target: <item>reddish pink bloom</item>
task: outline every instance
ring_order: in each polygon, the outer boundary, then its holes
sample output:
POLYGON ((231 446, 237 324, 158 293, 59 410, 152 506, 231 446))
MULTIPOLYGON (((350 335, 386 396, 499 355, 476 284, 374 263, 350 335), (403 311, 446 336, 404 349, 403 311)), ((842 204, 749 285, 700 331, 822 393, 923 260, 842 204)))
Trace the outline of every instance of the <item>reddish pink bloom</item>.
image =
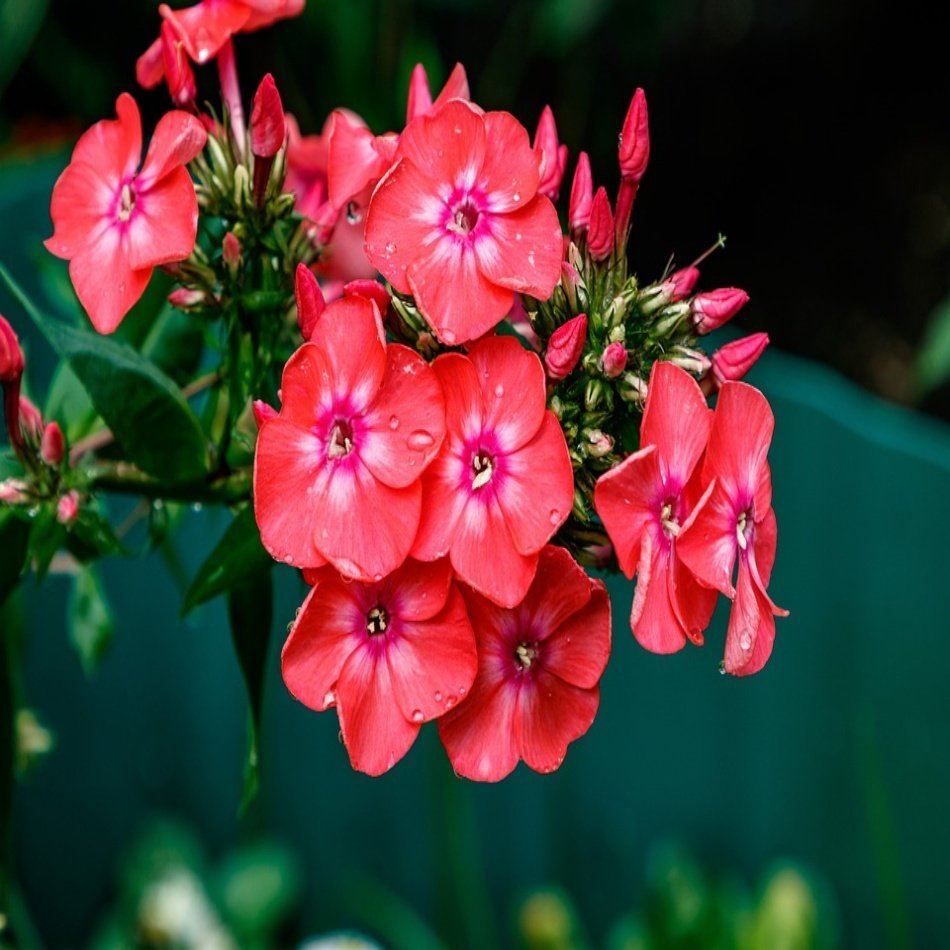
POLYGON ((718 399, 703 470, 703 480, 711 485, 676 540, 679 557, 700 582, 734 599, 727 632, 724 669, 738 676, 758 672, 770 657, 775 635, 774 616, 787 616, 787 612, 773 604, 766 591, 774 561, 777 537, 776 520, 771 505, 771 477, 767 456, 775 421, 764 395, 747 384, 729 382, 724 385, 718 399), (733 572, 738 557, 738 583, 733 587, 733 572))
POLYGON ((65 439, 61 428, 55 420, 46 425, 42 437, 40 447, 40 456, 47 465, 57 468, 63 460, 65 449, 65 439))
POLYGON ((605 376, 609 378, 615 378, 621 375, 626 367, 628 359, 628 353, 624 345, 619 342, 612 342, 606 347, 601 357, 601 365, 605 376))
POLYGON ((573 236, 587 231, 589 224, 593 199, 593 182, 589 159, 587 153, 583 151, 579 154, 571 189, 569 208, 569 230, 573 236))
POLYGON ((510 773, 521 759, 536 772, 554 772, 562 764, 568 744, 583 735, 593 722, 599 703, 599 681, 610 655, 610 604, 603 582, 590 579, 563 548, 548 546, 542 551, 535 579, 523 601, 512 609, 501 609, 473 591, 463 591, 478 644, 478 673, 468 699, 439 720, 439 733, 456 773, 480 781, 498 781, 510 773))
POLYGON ((71 161, 54 186, 51 205, 54 233, 44 244, 52 254, 70 261, 69 272, 74 288, 97 331, 110 334, 142 295, 155 266, 187 258, 194 248, 198 211, 194 187, 185 165, 201 151, 208 136, 199 119, 178 110, 166 114, 159 122, 140 170, 142 136, 139 110, 132 96, 122 93, 115 104, 119 119, 99 121, 78 140, 71 161))
POLYGON ((606 190, 601 186, 595 194, 592 202, 588 232, 588 248, 594 261, 600 262, 608 258, 614 250, 615 244, 615 235, 614 220, 606 190))
POLYGON ((587 314, 579 314, 557 328, 551 336, 544 357, 544 364, 548 377, 554 381, 562 380, 572 372, 581 357, 587 336, 587 314))
POLYGON ((303 136, 293 115, 285 114, 285 122, 288 136, 287 149, 287 172, 285 182, 285 189, 296 196, 296 211, 313 220, 328 197, 327 174, 329 129, 332 118, 328 118, 320 134, 303 136))
POLYGON ((709 333, 731 320, 748 301, 749 297, 745 291, 738 288, 720 288, 715 290, 697 294, 692 300, 690 306, 692 320, 697 332, 701 334, 709 333))
POLYGON ((415 66, 410 79, 407 102, 406 125, 422 114, 431 114, 452 99, 470 99, 469 85, 464 67, 457 63, 435 101, 432 100, 428 79, 424 66, 420 63, 415 66))
POLYGON ((280 95, 272 75, 267 72, 254 95, 250 122, 251 140, 251 150, 256 158, 273 158, 284 145, 286 136, 286 123, 280 95))
POLYGON ((68 526, 74 523, 79 514, 80 502, 80 497, 78 491, 72 490, 59 498, 57 505, 57 521, 64 526, 68 526))
POLYGON ((286 686, 297 699, 318 712, 336 706, 343 738, 353 768, 371 775, 383 774, 405 755, 418 734, 422 723, 437 718, 452 708, 471 687, 477 667, 475 640, 461 595, 451 583, 451 573, 447 561, 425 564, 409 560, 384 580, 370 584, 348 581, 328 569, 321 571, 294 624, 282 652, 282 671, 286 686))
POLYGON ((458 577, 503 607, 520 603, 534 576, 539 552, 569 515, 573 500, 573 475, 566 444, 556 417, 546 408, 544 371, 537 355, 522 348, 513 337, 490 337, 475 345, 468 356, 445 354, 432 363, 445 394, 447 438, 440 454, 423 479, 425 505, 412 556, 428 561, 448 554, 458 577))
POLYGON ((767 333, 757 333, 727 343, 713 354, 711 361, 712 367, 712 381, 715 388, 721 387, 728 381, 738 381, 747 373, 760 357, 770 342, 767 333))
POLYGON ((637 88, 631 100, 622 128, 619 141, 618 155, 622 178, 638 185, 645 172, 649 158, 650 148, 647 104, 643 89, 637 88))
POLYGON ((667 280, 673 285, 673 291, 672 302, 677 302, 690 295, 701 274, 696 266, 689 266, 673 272, 667 280))
POLYGON ((162 57, 161 64, 172 100, 177 107, 187 107, 194 103, 197 92, 195 77, 183 45, 170 23, 163 21, 160 34, 160 41, 162 57))
POLYGON ((254 488, 255 511, 264 547, 276 558, 299 567, 316 567, 328 561, 344 574, 365 580, 380 579, 403 563, 415 536, 420 514, 422 472, 439 451, 444 435, 444 405, 436 375, 418 354, 401 345, 384 345, 377 308, 370 300, 356 296, 336 300, 321 314, 314 342, 303 344, 288 362, 283 372, 280 416, 262 421, 255 455, 254 488))
POLYGON ((533 144, 536 151, 541 153, 540 170, 540 178, 538 192, 554 201, 558 198, 560 186, 566 169, 568 150, 566 145, 559 144, 557 129, 553 113, 550 106, 545 106, 540 117, 533 144))
POLYGON ((10 383, 19 382, 23 374, 25 366, 24 355, 16 334, 7 320, 0 314, 0 383, 5 385, 10 383))
POLYGON ((684 371, 667 362, 654 363, 641 428, 641 449, 599 478, 595 490, 595 505, 614 546, 621 569, 631 579, 636 571, 638 577, 631 615, 631 628, 640 645, 656 653, 671 653, 683 648, 687 638, 698 644, 703 642, 702 632, 708 624, 715 604, 715 592, 700 586, 685 567, 679 555, 679 532, 702 495, 699 465, 707 442, 712 415, 695 380, 684 371))
POLYGON ((511 309, 515 291, 547 299, 559 279, 562 241, 556 212, 550 201, 537 193, 539 179, 538 160, 529 143, 526 130, 509 114, 500 112, 483 113, 468 103, 453 99, 432 117, 423 115, 410 123, 400 140, 395 163, 374 191, 366 222, 366 254, 399 293, 410 294, 440 340, 452 344, 475 339, 492 329, 511 309))

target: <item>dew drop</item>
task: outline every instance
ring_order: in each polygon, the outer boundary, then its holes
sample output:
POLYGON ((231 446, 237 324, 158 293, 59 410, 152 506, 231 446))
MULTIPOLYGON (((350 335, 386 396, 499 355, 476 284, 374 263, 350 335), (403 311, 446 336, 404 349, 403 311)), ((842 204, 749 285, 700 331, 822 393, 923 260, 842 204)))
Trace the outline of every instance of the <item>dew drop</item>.
POLYGON ((384 576, 380 573, 376 573, 374 576, 374 581, 378 583, 382 581, 384 576))
POLYGON ((522 233, 520 232, 516 232, 516 241, 521 241, 522 239, 522 233))
POLYGON ((288 565, 293 565, 293 558, 289 553, 283 557, 283 562, 288 565))
POLYGON ((118 291, 119 295, 123 295, 125 293, 126 289, 126 284, 124 283, 120 283, 118 289, 118 291))
POLYGON ((329 532, 327 528, 323 528, 321 532, 321 538, 325 540, 329 538, 329 532))
POLYGON ((385 251, 387 255, 392 255, 396 250, 396 246, 394 242, 388 242, 385 246, 385 251))
POLYGON ((454 129, 454 133, 457 135, 461 135, 462 131, 460 126, 455 126, 454 129))
POLYGON ((446 698, 445 704, 447 709, 451 709, 455 705, 457 701, 454 696, 450 696, 446 698))
POLYGON ((443 693, 437 689, 434 694, 435 701, 441 703, 443 700, 443 693))
POLYGON ((414 723, 421 723, 424 719, 424 715, 422 711, 417 709, 412 712, 411 718, 414 723))
POLYGON ((324 697, 324 706, 329 707, 335 704, 336 700, 335 694, 332 690, 328 690, 324 697))
POLYGON ((466 692, 466 688, 464 687, 459 687, 458 692, 459 696, 464 696, 466 692))
POLYGON ((497 398, 501 398, 504 394, 505 390, 503 384, 497 384, 494 390, 494 393, 497 398))
POLYGON ((389 420, 389 428, 393 430, 397 429, 399 425, 399 419, 394 415, 392 415, 389 420))
POLYGON ((513 201, 517 202, 521 200, 521 197, 519 192, 514 192, 512 196, 513 201))
POLYGON ((426 450, 434 444, 434 438, 430 433, 424 430, 416 430, 408 436, 407 443, 410 448, 416 450, 426 450))
POLYGON ((445 328, 441 328, 440 333, 443 339, 446 343, 450 345, 454 344, 456 337, 455 332, 450 329, 445 328))
POLYGON ((556 525, 560 522, 561 515, 558 509, 552 509, 549 514, 549 520, 552 525, 556 525))
POLYGON ((747 631, 742 631, 740 638, 740 646, 743 651, 748 651, 752 645, 752 639, 750 633, 747 631))

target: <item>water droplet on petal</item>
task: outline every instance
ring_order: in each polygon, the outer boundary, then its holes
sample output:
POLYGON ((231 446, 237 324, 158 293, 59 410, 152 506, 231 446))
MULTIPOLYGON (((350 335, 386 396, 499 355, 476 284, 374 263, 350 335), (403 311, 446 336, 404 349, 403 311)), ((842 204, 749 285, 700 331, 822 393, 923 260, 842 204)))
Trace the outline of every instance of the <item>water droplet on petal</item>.
POLYGON ((450 696, 446 698, 445 704, 447 709, 451 709, 455 705, 457 701, 454 696, 450 696))
POLYGON ((380 573, 376 573, 374 576, 374 581, 378 583, 382 581, 384 576, 380 573))
POLYGON ((521 200, 521 197, 519 192, 514 192, 512 196, 513 201, 517 202, 521 200))
POLYGON ((494 390, 494 393, 497 398, 501 398, 504 394, 505 390, 503 384, 497 384, 494 390))
POLYGON ((434 444, 434 437, 428 432, 424 430, 416 430, 408 436, 407 443, 410 448, 416 450, 424 450, 430 447, 434 444))
POLYGON ((293 565, 293 559, 291 555, 287 553, 282 559, 285 564, 289 565, 293 565))
POLYGON ((752 642, 752 638, 748 630, 741 632, 740 641, 740 646, 743 651, 751 650, 752 642))
POLYGON ((411 718, 414 723, 420 723, 424 721, 424 715, 422 711, 417 709, 412 712, 411 718))
POLYGON ((549 520, 552 525, 556 525, 560 522, 561 515, 558 509, 552 509, 549 514, 549 520))
POLYGON ((335 694, 332 690, 328 690, 325 695, 323 701, 325 707, 329 707, 335 704, 336 700, 335 694))
POLYGON ((392 415, 389 420, 389 428, 393 430, 397 429, 399 425, 399 419, 394 415, 392 415))
POLYGON ((443 693, 437 689, 434 694, 434 698, 436 702, 443 702, 443 693))
POLYGON ((516 241, 521 241, 522 239, 522 233, 520 232, 516 232, 516 241))
POLYGON ((449 345, 454 344, 456 337, 455 332, 450 329, 445 328, 441 328, 440 333, 443 340, 449 345))
POLYGON ((464 687, 459 687, 458 692, 459 696, 464 696, 466 692, 466 688, 464 687))
POLYGON ((396 250, 396 244, 393 242, 388 242, 385 246, 385 251, 387 255, 392 255, 396 250))
POLYGON ((329 532, 327 528, 323 528, 321 532, 321 538, 325 540, 329 538, 329 532))

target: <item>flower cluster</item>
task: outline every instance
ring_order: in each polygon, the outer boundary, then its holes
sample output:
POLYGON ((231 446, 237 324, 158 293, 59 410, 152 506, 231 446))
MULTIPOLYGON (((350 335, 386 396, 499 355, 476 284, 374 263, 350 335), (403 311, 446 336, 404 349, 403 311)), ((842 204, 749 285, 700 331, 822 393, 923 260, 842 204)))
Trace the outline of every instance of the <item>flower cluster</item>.
MULTIPOLYGON (((614 199, 594 183, 587 154, 576 158, 563 231, 556 206, 570 158, 547 107, 532 137, 514 116, 475 105, 461 65, 434 98, 422 65, 411 74, 404 129, 377 134, 348 109, 334 110, 318 135, 302 134, 269 75, 259 84, 246 121, 232 38, 301 12, 304 0, 203 0, 181 11, 161 5, 161 33, 138 62, 138 79, 147 89, 165 82, 174 107, 159 121, 142 165, 139 108, 127 93, 116 101, 117 120, 100 121, 81 138, 53 193, 51 252, 68 260, 72 284, 96 331, 114 332, 160 266, 179 283, 167 299, 218 341, 219 365, 180 394, 210 390, 188 479, 172 480, 173 496, 220 500, 254 516, 261 544, 275 560, 301 570, 310 588, 282 651, 282 673, 290 692, 313 710, 335 708, 353 768, 376 775, 405 755, 424 723, 433 719, 455 772, 477 780, 498 781, 523 761, 541 773, 558 768, 569 744, 591 727, 610 650, 611 616, 606 587, 584 568, 617 568, 637 580, 630 621, 637 642, 659 654, 702 642, 720 592, 732 601, 722 670, 740 676, 761 670, 772 650, 779 609, 766 593, 777 544, 767 454, 774 420, 763 394, 740 380, 768 345, 764 333, 740 338, 707 356, 701 338, 733 318, 749 299, 738 287, 696 292, 703 257, 647 283, 629 271, 626 251, 633 210, 651 152, 646 97, 635 90, 617 148, 620 180, 614 199), (220 116, 198 112, 193 69, 215 61, 224 105, 220 116)), ((100 486, 161 494, 165 486, 132 466, 96 467, 97 436, 72 454, 83 463, 74 472, 56 423, 24 424, 23 357, 12 329, 0 319, 0 360, 8 428, 28 478, 2 484, 10 505, 25 497, 83 499, 100 486)), ((139 451, 136 460, 162 474, 162 457, 139 451)), ((166 396, 171 385, 141 370, 166 396)))

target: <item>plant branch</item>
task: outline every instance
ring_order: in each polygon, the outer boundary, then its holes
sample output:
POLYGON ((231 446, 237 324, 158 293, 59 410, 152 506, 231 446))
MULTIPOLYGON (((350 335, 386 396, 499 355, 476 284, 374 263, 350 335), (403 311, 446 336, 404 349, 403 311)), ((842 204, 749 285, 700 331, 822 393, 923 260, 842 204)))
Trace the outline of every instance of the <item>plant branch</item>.
POLYGON ((101 462, 92 470, 89 484, 92 489, 184 502, 214 502, 230 504, 249 499, 251 494, 252 473, 250 468, 243 468, 229 475, 202 482, 171 484, 155 478, 127 462, 101 462))

